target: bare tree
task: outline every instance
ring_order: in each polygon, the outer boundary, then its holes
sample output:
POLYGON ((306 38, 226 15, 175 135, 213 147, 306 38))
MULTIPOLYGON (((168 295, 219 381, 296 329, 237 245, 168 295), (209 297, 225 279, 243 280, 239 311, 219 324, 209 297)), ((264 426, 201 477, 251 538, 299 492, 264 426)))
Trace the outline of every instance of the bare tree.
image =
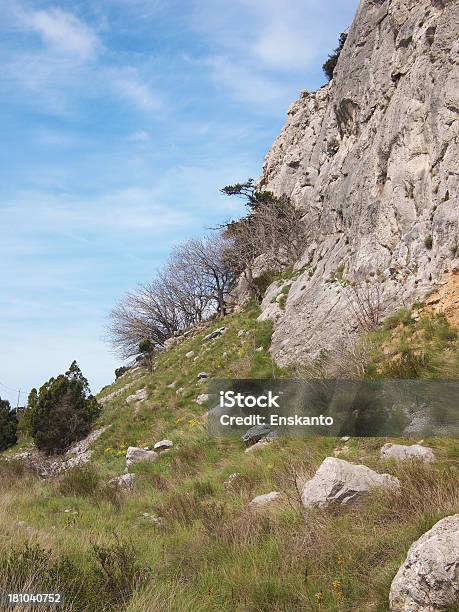
POLYGON ((199 297, 206 302, 206 308, 208 308, 208 301, 212 303, 220 316, 225 316, 227 309, 227 299, 236 279, 236 274, 227 255, 226 243, 224 237, 219 233, 200 239, 193 239, 176 248, 172 256, 175 262, 186 270, 186 273, 199 280, 200 290, 204 293, 199 297))
POLYGON ((227 247, 228 257, 238 274, 244 275, 248 285, 257 298, 261 299, 260 291, 253 277, 254 266, 258 257, 264 254, 268 266, 275 270, 279 270, 289 266, 299 258, 304 247, 306 229, 302 217, 302 211, 294 205, 288 196, 275 197, 271 192, 257 190, 251 178, 245 183, 225 187, 222 191, 227 195, 245 198, 249 213, 240 220, 228 223, 225 227, 225 236, 228 242, 227 247))
POLYGON ((108 339, 117 352, 125 358, 133 357, 139 353, 139 344, 144 341, 149 341, 153 353, 162 350, 166 340, 176 333, 207 318, 214 313, 226 314, 228 295, 234 284, 235 273, 228 260, 225 251, 226 242, 220 234, 198 240, 192 240, 176 248, 164 268, 158 272, 156 278, 150 283, 138 286, 136 290, 128 293, 110 313, 108 329, 108 339))
POLYGON ((347 297, 348 301, 353 313, 357 324, 362 331, 370 332, 379 327, 382 319, 381 286, 377 279, 373 280, 363 279, 365 280, 358 280, 350 284, 348 288, 347 297))

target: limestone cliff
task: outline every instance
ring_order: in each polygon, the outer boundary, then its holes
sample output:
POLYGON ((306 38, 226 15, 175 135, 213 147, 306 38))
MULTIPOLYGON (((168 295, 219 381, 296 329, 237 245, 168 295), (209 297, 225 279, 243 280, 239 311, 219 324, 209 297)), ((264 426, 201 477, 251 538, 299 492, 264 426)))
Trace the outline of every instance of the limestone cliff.
POLYGON ((303 92, 289 110, 286 124, 266 157, 260 186, 277 194, 288 194, 304 211, 309 233, 303 256, 295 268, 303 271, 291 285, 284 310, 272 307, 273 299, 267 300, 265 315, 276 319, 272 350, 277 362, 284 364, 315 355, 323 348, 333 348, 341 338, 358 331, 349 309, 348 284, 356 280, 372 278, 380 283, 383 309, 386 314, 423 297, 443 282, 444 275, 459 267, 459 211, 457 193, 459 170, 458 140, 459 80, 459 2, 454 0, 362 0, 358 9, 331 83, 314 93, 303 92))

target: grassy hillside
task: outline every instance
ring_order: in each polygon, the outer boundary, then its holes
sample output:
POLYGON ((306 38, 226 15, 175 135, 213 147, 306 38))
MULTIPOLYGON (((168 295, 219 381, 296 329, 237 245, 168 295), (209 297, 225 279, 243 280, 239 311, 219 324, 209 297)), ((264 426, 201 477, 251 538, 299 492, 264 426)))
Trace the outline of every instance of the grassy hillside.
MULTIPOLYGON (((55 480, 42 480, 17 462, 0 463, 0 590, 61 590, 67 594, 66 610, 127 610, 132 612, 283 611, 354 611, 387 610, 388 589, 411 543, 443 516, 459 512, 458 466, 459 456, 457 441, 445 439, 425 440, 439 459, 434 465, 398 464, 379 460, 380 439, 352 439, 339 456, 397 476, 402 483, 399 492, 376 491, 363 501, 348 508, 302 511, 294 480, 311 476, 323 459, 344 444, 335 439, 278 440, 258 451, 246 454, 243 442, 212 439, 206 434, 206 404, 198 405, 195 400, 206 388, 196 379, 203 370, 213 377, 277 377, 291 374, 276 367, 269 356, 271 323, 257 323, 258 308, 251 304, 244 312, 225 318, 226 333, 213 341, 203 342, 204 335, 223 324, 216 320, 160 356, 152 373, 142 369, 127 374, 101 393, 101 398, 128 384, 135 383, 105 405, 99 425, 111 425, 95 444, 91 464, 72 470, 55 480), (127 446, 151 447, 162 438, 170 438, 175 446, 155 463, 133 466, 136 480, 134 492, 122 492, 107 481, 123 473, 127 446), (247 504, 254 496, 275 490, 284 493, 283 501, 268 509, 250 510, 247 504), (127 404, 125 397, 146 386, 149 398, 139 404, 127 404), (233 473, 237 473, 231 484, 225 484, 233 473)), ((445 320, 424 316, 417 321, 405 313, 371 338, 372 354, 367 376, 387 376, 384 363, 406 363, 396 355, 413 353, 417 360, 420 343, 430 356, 414 374, 453 372, 458 353, 457 336, 445 320)))

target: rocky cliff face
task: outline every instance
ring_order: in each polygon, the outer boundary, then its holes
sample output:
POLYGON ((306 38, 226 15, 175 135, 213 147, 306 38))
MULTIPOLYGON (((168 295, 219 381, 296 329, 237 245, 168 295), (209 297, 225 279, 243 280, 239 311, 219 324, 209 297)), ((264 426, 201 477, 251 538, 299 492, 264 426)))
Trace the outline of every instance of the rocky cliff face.
POLYGON ((260 186, 277 194, 287 194, 304 210, 309 232, 303 256, 295 268, 303 272, 291 284, 284 310, 273 306, 274 298, 265 302, 265 315, 276 319, 272 350, 277 362, 284 364, 315 356, 323 349, 330 349, 358 330, 349 301, 351 283, 378 282, 381 294, 381 309, 385 315, 423 297, 443 282, 445 274, 459 267, 459 211, 457 193, 459 170, 458 140, 459 128, 459 2, 454 0, 362 0, 358 9, 331 83, 314 93, 304 92, 289 109, 287 123, 267 155, 260 186))

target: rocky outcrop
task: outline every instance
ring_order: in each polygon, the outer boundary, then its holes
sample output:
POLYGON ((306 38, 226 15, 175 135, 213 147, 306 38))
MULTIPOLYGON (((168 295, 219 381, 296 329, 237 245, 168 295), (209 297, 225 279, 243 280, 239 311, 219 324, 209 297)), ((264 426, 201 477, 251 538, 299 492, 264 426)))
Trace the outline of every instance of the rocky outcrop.
POLYGON ((45 478, 56 476, 72 468, 87 464, 90 460, 92 455, 92 451, 91 447, 111 425, 95 430, 83 439, 74 444, 64 455, 58 456, 51 456, 35 448, 12 455, 7 460, 22 461, 42 477, 45 478))
POLYGON ((148 389, 144 388, 139 390, 136 393, 131 395, 126 398, 126 402, 129 403, 139 402, 144 401, 147 397, 147 390, 148 389))
POLYGON ((398 479, 387 474, 380 474, 363 465, 356 465, 340 459, 328 457, 323 462, 312 479, 304 485, 301 496, 303 505, 307 507, 325 507, 331 504, 347 505, 376 487, 392 489, 399 486, 398 479))
POLYGON ((275 321, 272 354, 281 365, 318 355, 322 349, 332 349, 358 331, 355 314, 348 304, 353 297, 349 284, 370 279, 380 284, 382 314, 387 314, 426 295, 442 281, 445 273, 459 267, 459 210, 457 196, 459 169, 458 139, 459 83, 459 3, 453 0, 361 0, 331 83, 314 93, 305 92, 289 109, 287 123, 266 157, 260 188, 291 196, 296 205, 304 210, 304 219, 309 231, 302 258, 295 267, 303 272, 292 284, 283 310, 265 303, 275 321))
POLYGON ((459 513, 441 520, 410 547, 406 559, 393 580, 390 592, 390 608, 392 612, 432 612, 450 609, 459 604, 459 513))

